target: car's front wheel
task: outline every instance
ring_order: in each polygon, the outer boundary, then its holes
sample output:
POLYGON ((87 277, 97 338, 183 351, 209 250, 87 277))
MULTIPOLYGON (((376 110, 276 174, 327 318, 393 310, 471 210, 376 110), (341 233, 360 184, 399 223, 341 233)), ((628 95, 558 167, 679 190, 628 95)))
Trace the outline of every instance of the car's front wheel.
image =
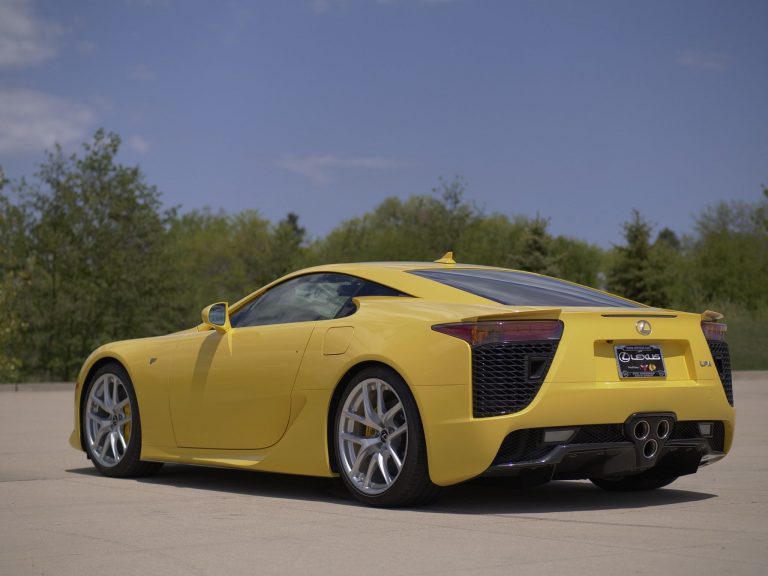
POLYGON ((106 476, 121 477, 143 476, 152 474, 159 470, 162 463, 140 461, 141 443, 141 424, 137 399, 130 377, 120 364, 110 363, 99 368, 90 380, 84 393, 86 395, 81 416, 84 444, 88 455, 97 469, 106 476))
POLYGON ((362 502, 376 506, 413 506, 423 504, 435 498, 441 490, 429 480, 426 449, 421 421, 415 401, 408 387, 398 374, 384 367, 371 367, 361 371, 347 384, 337 408, 334 423, 334 438, 336 458, 342 480, 353 495, 362 502))

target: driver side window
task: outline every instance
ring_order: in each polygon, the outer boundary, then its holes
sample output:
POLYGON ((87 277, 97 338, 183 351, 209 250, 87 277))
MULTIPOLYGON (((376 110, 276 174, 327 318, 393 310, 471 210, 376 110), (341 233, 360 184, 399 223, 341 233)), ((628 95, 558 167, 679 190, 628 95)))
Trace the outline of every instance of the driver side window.
POLYGON ((241 327, 322 320, 334 318, 359 290, 364 281, 358 278, 341 274, 322 273, 301 276, 279 284, 247 304, 232 315, 230 320, 233 327, 241 327))

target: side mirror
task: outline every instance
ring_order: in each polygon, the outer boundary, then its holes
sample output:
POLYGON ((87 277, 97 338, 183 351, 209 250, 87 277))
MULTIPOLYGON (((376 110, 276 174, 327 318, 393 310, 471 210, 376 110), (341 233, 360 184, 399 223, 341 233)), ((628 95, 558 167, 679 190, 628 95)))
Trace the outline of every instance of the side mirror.
POLYGON ((221 333, 225 333, 231 329, 231 325, 229 320, 228 307, 228 302, 218 302, 210 305, 204 308, 201 313, 203 323, 221 333))

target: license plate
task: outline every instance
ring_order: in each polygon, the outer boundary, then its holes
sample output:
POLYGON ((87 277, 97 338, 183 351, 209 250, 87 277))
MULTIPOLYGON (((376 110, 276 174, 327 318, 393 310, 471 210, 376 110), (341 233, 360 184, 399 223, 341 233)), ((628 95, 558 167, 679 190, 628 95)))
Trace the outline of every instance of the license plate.
POLYGON ((621 345, 615 347, 615 354, 617 362, 619 375, 622 378, 641 378, 666 377, 666 373, 661 346, 653 345, 621 345))

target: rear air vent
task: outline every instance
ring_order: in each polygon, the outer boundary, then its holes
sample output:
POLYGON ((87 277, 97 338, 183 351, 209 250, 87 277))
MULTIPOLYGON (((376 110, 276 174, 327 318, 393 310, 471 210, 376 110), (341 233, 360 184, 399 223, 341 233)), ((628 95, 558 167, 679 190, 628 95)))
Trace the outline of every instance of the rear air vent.
POLYGON ((543 341, 513 342, 500 342, 477 345, 472 348, 473 384, 473 413, 476 418, 496 416, 517 412, 527 407, 538 393, 550 367, 559 343, 558 339, 543 341))
POLYGON ((732 385, 732 379, 730 357, 728 345, 725 341, 719 340, 707 340, 713 359, 719 375, 727 400, 732 407, 734 403, 732 385))

